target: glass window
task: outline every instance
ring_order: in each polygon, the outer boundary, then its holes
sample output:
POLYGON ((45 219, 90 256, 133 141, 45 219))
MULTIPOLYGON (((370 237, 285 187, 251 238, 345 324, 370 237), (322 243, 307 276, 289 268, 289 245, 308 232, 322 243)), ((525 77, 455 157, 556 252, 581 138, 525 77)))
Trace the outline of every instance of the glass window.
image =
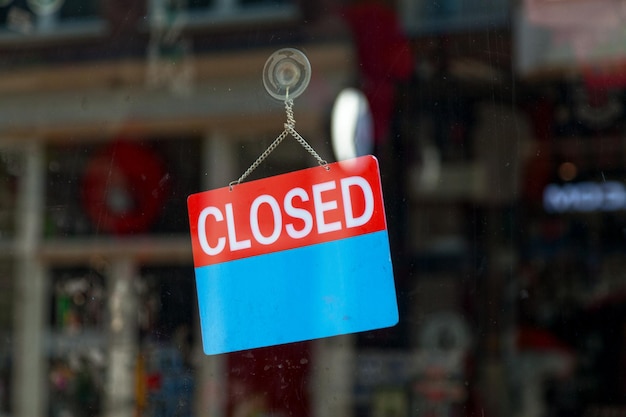
POLYGON ((60 19, 67 19, 93 18, 98 17, 101 6, 101 1, 99 0, 84 1, 74 0, 65 0, 63 5, 60 10, 60 19))
POLYGON ((105 143, 92 144, 88 146, 76 145, 52 146, 48 151, 47 169, 46 236, 52 238, 83 236, 155 234, 184 234, 189 226, 186 218, 185 195, 198 188, 199 180, 197 173, 199 169, 199 140, 191 138, 153 140, 119 137, 105 143), (181 198, 172 198, 175 194, 181 198), (68 199, 74 203, 67 204, 68 199))
POLYGON ((18 33, 24 37, 45 33, 63 32, 68 30, 76 32, 90 29, 93 31, 99 28, 101 5, 99 0, 82 1, 74 0, 9 0, 0 4, 0 20, 3 31, 14 34, 18 33))
POLYGON ((0 231, 0 242, 7 245, 11 244, 11 239, 15 237, 15 226, 17 198, 17 189, 18 179, 22 173, 24 167, 20 152, 12 147, 2 149, 2 158, 0 161, 0 196, 0 231))
POLYGON ((402 17, 407 27, 412 31, 426 33, 452 33, 490 26, 497 27, 502 27, 507 24, 512 4, 507 0, 481 0, 468 2, 453 0, 446 0, 438 2, 402 0, 403 13, 402 17))
POLYGON ((204 9, 211 8, 215 6, 215 1, 213 0, 190 0, 188 4, 188 8, 192 10, 197 9, 204 9))
POLYGON ((14 288, 12 263, 5 259, 0 261, 0 337, 3 341, 0 351, 0 412, 7 415, 10 411, 11 398, 10 397, 10 389, 12 382, 12 336, 14 327, 13 323, 14 299, 16 292, 14 288))
POLYGON ((283 5, 290 4, 293 2, 289 0, 241 0, 241 5, 245 7, 246 6, 268 5, 277 6, 283 5))
POLYGON ((161 19, 160 14, 165 13, 171 14, 170 18, 175 17, 182 20, 187 25, 206 25, 217 22, 226 21, 235 22, 242 19, 254 22, 281 17, 295 17, 296 13, 294 0, 238 0, 234 1, 222 0, 191 0, 182 3, 159 0, 150 1, 150 9, 154 19, 161 19))
POLYGON ((626 415, 626 138, 626 57, 623 0, 338 1, 260 0, 0 0, 0 417, 165 416, 204 417, 519 417, 597 417, 626 415), (346 155, 365 157, 363 166, 334 153, 340 146, 346 155), (363 317, 380 321, 364 326, 363 317))

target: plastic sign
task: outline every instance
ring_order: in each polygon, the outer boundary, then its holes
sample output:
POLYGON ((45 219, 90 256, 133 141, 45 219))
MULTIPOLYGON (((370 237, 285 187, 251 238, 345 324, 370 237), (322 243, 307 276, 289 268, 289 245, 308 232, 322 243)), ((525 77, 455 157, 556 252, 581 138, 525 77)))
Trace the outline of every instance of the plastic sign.
POLYGON ((398 322, 398 312, 378 164, 373 156, 365 156, 354 159, 259 180, 191 195, 188 199, 189 218, 204 352, 209 355, 390 327, 398 322))

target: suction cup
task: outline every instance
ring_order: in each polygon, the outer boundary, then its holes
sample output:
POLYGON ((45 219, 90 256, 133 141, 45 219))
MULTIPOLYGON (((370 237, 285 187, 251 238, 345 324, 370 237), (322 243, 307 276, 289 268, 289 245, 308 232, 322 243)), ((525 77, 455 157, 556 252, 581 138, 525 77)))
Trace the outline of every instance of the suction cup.
POLYGON ((284 48, 273 53, 268 59, 265 64, 263 72, 263 80, 264 86, 268 93, 273 97, 280 100, 293 99, 299 96, 307 87, 310 81, 311 75, 311 65, 306 55, 297 49, 289 48, 284 48))

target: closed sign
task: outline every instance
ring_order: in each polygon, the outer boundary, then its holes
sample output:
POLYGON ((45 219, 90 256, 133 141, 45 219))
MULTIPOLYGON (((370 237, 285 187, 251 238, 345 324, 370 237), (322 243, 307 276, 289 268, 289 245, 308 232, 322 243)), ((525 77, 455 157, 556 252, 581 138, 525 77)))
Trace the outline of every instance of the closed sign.
POLYGON ((187 199, 204 350, 206 354, 215 354, 389 327, 397 323, 398 315, 378 165, 374 157, 367 156, 308 169, 192 195, 187 199))

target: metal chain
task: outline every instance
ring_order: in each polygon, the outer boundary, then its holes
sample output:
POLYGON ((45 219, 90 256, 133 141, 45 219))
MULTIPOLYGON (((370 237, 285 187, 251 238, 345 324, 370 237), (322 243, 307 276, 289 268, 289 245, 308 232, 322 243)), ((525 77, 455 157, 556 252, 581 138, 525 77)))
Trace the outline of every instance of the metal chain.
POLYGON ((325 169, 329 170, 327 161, 320 157, 319 155, 306 141, 292 126, 286 128, 289 133, 300 143, 302 147, 310 153, 317 161, 319 165, 325 167, 325 169))
POLYGON ((278 146, 286 137, 290 133, 301 145, 307 151, 316 159, 319 165, 324 167, 327 171, 329 169, 327 161, 322 158, 318 154, 295 129, 295 121, 293 109, 293 100, 287 98, 285 101, 285 106, 287 121, 284 125, 285 129, 252 164, 237 180, 229 183, 230 190, 232 191, 233 187, 239 184, 255 170, 278 146))
POLYGON ((317 160, 319 165, 327 167, 327 162, 319 156, 319 155, 306 141, 295 129, 295 120, 293 110, 293 100, 290 99, 285 101, 285 106, 287 117, 287 122, 285 125, 285 130, 289 132, 302 146, 306 150, 317 160))
POLYGON ((288 134, 287 130, 284 130, 269 146, 257 159, 237 180, 229 183, 231 191, 234 186, 239 184, 247 177, 268 157, 271 152, 273 152, 287 135, 288 134))

